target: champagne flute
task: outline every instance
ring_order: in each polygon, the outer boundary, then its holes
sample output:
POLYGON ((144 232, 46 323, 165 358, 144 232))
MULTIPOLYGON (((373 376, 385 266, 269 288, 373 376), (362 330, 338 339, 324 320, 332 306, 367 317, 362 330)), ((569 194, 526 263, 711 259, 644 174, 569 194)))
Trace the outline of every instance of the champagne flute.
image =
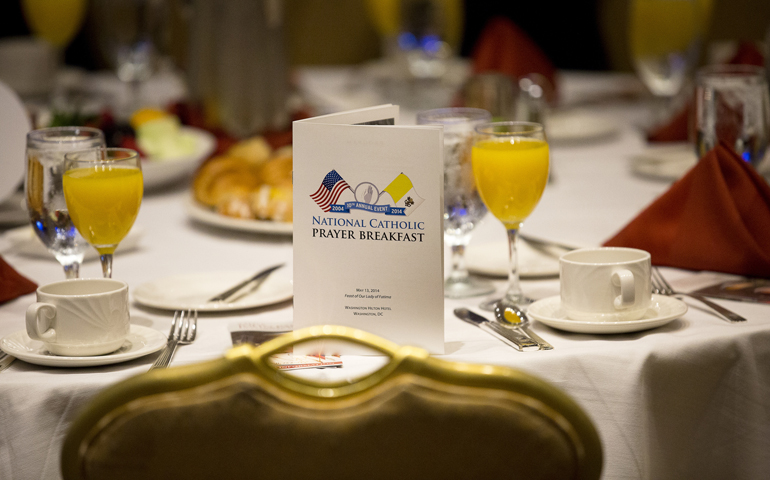
POLYGON ((26 201, 31 224, 38 237, 64 268, 66 278, 78 278, 79 268, 88 245, 78 232, 73 224, 65 202, 62 184, 65 156, 67 152, 92 148, 105 148, 105 139, 101 130, 85 127, 55 127, 33 130, 27 134, 25 190, 26 201))
POLYGON ((22 0, 22 7, 26 21, 35 35, 47 41, 62 52, 78 32, 85 18, 87 10, 87 0, 22 0))
POLYGON ((523 294, 520 288, 516 242, 519 230, 523 222, 531 213, 539 202, 547 183, 549 172, 549 149, 543 126, 537 123, 527 122, 497 122, 483 124, 476 127, 472 152, 472 163, 477 186, 482 199, 491 213, 502 222, 507 231, 509 247, 509 282, 504 297, 495 303, 502 306, 517 305, 521 306, 531 302, 523 294))
POLYGON ((464 254, 473 229, 482 219, 487 211, 479 195, 474 178, 470 157, 474 126, 491 121, 491 114, 485 110, 474 108, 444 108, 418 112, 416 124, 444 125, 444 241, 452 248, 452 262, 451 271, 444 285, 444 295, 449 298, 462 298, 488 294, 494 292, 494 286, 490 283, 471 277, 465 265, 464 254))
POLYGON ((632 0, 630 7, 630 49, 634 66, 640 78, 647 88, 658 100, 658 106, 653 123, 658 123, 666 119, 674 99, 691 76, 699 57, 701 43, 709 22, 713 0, 632 0))
POLYGON ((121 148, 99 148, 65 154, 63 186, 65 200, 74 224, 83 237, 99 252, 104 278, 112 278, 112 256, 117 246, 128 233, 137 217, 143 194, 143 181, 140 157, 135 150, 121 148))

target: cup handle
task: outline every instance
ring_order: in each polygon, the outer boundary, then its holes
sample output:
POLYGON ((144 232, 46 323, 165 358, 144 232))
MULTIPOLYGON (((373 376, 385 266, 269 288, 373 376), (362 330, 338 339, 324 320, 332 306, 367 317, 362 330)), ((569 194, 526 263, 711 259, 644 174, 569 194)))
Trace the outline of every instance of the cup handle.
POLYGON ((53 320, 56 316, 56 307, 51 304, 36 302, 29 306, 26 312, 26 329, 28 334, 31 339, 49 342, 55 340, 56 333, 52 326, 53 320), (45 323, 41 329, 41 319, 45 323))
POLYGON ((635 300, 635 288, 634 275, 628 270, 625 269, 616 271, 612 275, 611 280, 614 286, 620 287, 620 295, 614 299, 614 304, 615 308, 620 309, 626 308, 634 304, 635 300))

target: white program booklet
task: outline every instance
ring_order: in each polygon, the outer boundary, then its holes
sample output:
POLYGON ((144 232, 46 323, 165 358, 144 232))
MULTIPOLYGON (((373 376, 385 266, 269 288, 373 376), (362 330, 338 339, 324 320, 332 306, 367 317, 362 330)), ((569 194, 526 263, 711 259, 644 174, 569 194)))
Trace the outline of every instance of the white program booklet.
MULTIPOLYGON (((294 266, 294 329, 324 324, 354 327, 377 335, 401 345, 419 346, 433 353, 444 353, 443 244, 443 129, 431 126, 398 126, 398 106, 384 105, 296 121, 293 125, 293 183, 294 197, 293 230, 294 266)), ((342 347, 337 343, 329 353, 361 353, 360 349, 342 347)))

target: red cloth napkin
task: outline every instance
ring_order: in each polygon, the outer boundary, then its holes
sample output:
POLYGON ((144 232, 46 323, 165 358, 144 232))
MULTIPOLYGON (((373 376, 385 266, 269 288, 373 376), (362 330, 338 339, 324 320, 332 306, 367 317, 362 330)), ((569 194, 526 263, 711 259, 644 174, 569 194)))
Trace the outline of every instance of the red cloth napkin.
POLYGON ((754 169, 724 144, 720 144, 707 154, 681 179, 643 211, 615 236, 606 242, 604 246, 619 246, 643 249, 651 253, 653 264, 696 270, 716 271, 756 277, 770 278, 770 186, 754 169))
POLYGON ((549 81, 555 93, 556 87, 556 69, 552 63, 545 54, 529 36, 509 19, 501 17, 497 17, 492 19, 486 24, 475 45, 472 55, 474 73, 497 72, 508 75, 517 83, 519 78, 534 73, 542 75, 549 81))
POLYGON ((11 300, 23 295, 34 292, 38 288, 36 284, 20 274, 14 269, 0 256, 0 304, 11 300))
MULTIPOLYGON (((688 141, 689 137, 689 120, 693 113, 693 101, 690 101, 680 110, 673 115, 667 122, 654 128, 647 133, 647 140, 650 142, 679 142, 688 141)), ((754 42, 741 42, 735 54, 727 63, 733 65, 752 65, 762 67, 764 64, 764 57, 762 53, 754 42)))

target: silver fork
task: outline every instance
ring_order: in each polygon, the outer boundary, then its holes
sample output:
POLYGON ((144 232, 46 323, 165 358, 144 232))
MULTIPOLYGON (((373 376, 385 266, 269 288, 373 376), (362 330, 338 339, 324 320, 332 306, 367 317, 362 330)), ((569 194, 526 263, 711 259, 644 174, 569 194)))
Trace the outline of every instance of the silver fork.
POLYGON ((729 322, 745 322, 745 318, 709 300, 704 296, 699 294, 674 291, 670 285, 665 279, 657 267, 654 267, 651 273, 652 287, 652 293, 670 296, 681 296, 685 295, 698 300, 702 302, 708 306, 729 322))
POLYGON ((192 344, 197 336, 197 322, 198 314, 197 310, 182 311, 175 311, 170 330, 167 345, 151 367, 150 370, 157 368, 167 368, 171 361, 178 345, 192 344))

